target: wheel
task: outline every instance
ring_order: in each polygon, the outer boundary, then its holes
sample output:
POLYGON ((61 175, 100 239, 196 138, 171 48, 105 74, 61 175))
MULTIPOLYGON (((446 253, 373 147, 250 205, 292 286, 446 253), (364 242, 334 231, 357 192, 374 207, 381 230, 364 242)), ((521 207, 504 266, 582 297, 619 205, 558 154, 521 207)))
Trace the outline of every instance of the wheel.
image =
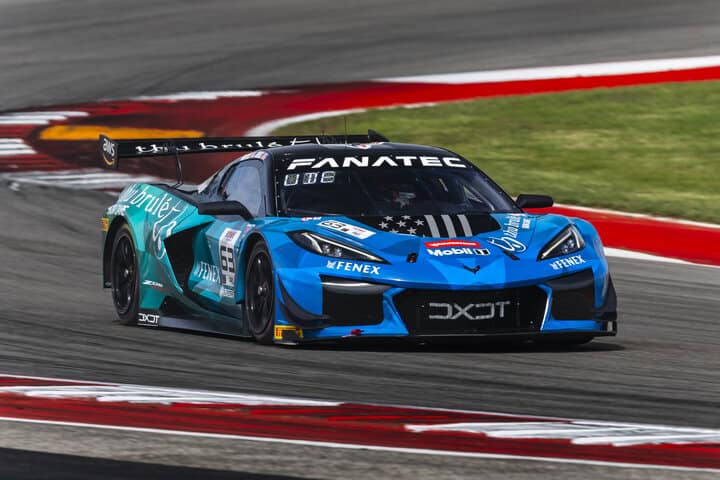
POLYGON ((273 332, 275 312, 275 299, 273 267, 271 258, 265 242, 259 241, 254 246, 250 254, 245 273, 245 314, 250 331, 257 342, 261 344, 268 345, 273 343, 273 332))
POLYGON ((111 258, 111 284, 113 301, 119 318, 122 323, 128 325, 136 325, 139 307, 139 280, 137 256, 134 242, 128 226, 124 224, 118 232, 113 242, 111 258))

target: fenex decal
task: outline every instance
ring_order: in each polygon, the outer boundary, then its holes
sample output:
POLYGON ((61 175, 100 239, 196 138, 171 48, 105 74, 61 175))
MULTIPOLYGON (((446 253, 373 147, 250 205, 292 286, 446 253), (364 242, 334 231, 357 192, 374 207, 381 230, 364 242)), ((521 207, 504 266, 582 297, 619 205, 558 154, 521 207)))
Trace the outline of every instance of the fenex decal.
POLYGON ((326 266, 328 269, 350 272, 367 274, 378 275, 380 274, 380 266, 337 260, 328 260, 326 266))
POLYGON ((581 265, 587 263, 581 255, 576 255, 569 257, 560 259, 553 261, 549 264, 553 270, 562 270, 560 269, 581 265))
POLYGON ((216 266, 204 261, 200 261, 195 267, 193 274, 201 279, 205 281, 209 281, 217 284, 221 284, 221 280, 220 269, 216 266))

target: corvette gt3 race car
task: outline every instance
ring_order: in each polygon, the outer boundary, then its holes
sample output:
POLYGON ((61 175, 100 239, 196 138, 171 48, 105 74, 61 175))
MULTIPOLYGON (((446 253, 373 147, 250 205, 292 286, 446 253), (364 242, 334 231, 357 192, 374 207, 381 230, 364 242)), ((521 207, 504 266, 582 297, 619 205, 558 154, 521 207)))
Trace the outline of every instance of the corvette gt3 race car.
POLYGON ((121 158, 175 156, 179 178, 177 185, 135 184, 126 188, 103 216, 103 278, 122 322, 151 327, 168 327, 251 337, 263 344, 289 344, 354 337, 407 337, 423 341, 438 337, 497 337, 583 343, 597 336, 616 334, 616 297, 599 235, 588 221, 551 214, 529 214, 523 209, 552 206, 552 198, 540 195, 521 195, 514 201, 484 173, 461 156, 442 148, 391 142, 371 130, 368 135, 175 139, 116 141, 100 136, 103 166, 118 169, 121 158), (195 188, 182 187, 180 155, 247 151, 195 188))

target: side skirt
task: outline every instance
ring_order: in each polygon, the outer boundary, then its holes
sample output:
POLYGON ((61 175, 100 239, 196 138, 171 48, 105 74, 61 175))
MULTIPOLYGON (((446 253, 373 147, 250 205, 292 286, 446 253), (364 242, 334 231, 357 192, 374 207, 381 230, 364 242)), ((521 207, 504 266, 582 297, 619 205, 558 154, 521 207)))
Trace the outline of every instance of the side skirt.
POLYGON ((244 332, 237 320, 229 317, 223 318, 212 318, 197 316, 167 316, 155 311, 141 310, 138 317, 137 326, 153 328, 163 328, 183 330, 212 334, 246 338, 250 338, 247 332, 244 332))

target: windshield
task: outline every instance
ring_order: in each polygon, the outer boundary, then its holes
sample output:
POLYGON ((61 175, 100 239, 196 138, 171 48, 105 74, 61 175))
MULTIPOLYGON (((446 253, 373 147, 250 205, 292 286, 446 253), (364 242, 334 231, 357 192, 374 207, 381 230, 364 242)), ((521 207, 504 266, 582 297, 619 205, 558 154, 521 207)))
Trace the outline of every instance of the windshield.
POLYGON ((295 171, 286 170, 279 173, 277 180, 279 195, 279 214, 287 216, 320 215, 373 215, 480 214, 494 212, 514 212, 518 211, 508 196, 478 170, 468 166, 464 168, 436 167, 366 168, 349 168, 295 171))

